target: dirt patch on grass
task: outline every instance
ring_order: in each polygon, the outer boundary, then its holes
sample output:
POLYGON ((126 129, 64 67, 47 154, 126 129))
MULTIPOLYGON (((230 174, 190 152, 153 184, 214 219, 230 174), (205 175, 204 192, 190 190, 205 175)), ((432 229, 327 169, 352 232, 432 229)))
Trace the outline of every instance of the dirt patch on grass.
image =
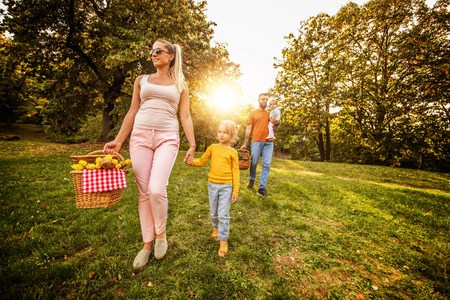
POLYGON ((363 265, 350 260, 344 259, 335 259, 312 253, 303 253, 295 248, 291 248, 288 255, 276 256, 273 263, 276 272, 291 283, 292 288, 299 296, 307 298, 317 298, 322 299, 330 297, 330 293, 335 292, 345 297, 354 298, 355 295, 359 295, 359 299, 366 299, 364 295, 370 291, 376 291, 380 286, 393 284, 401 280, 406 274, 392 267, 372 258, 366 258, 363 265), (308 265, 307 259, 316 255, 324 259, 329 268, 315 269, 308 265))

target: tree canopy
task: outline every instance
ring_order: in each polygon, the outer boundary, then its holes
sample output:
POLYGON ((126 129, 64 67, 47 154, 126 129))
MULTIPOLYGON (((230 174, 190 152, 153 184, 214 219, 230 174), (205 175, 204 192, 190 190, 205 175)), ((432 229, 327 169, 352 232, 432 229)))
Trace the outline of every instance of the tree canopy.
POLYGON ((101 139, 106 140, 110 132, 119 121, 121 114, 130 101, 132 82, 138 74, 155 72, 148 53, 154 41, 161 38, 180 45, 184 52, 184 70, 193 100, 205 91, 202 83, 205 78, 222 76, 232 80, 239 75, 236 65, 228 61, 228 53, 223 45, 210 46, 214 23, 207 21, 204 11, 206 2, 198 2, 191 0, 161 0, 157 1, 141 0, 71 0, 67 1, 51 0, 9 0, 4 2, 8 10, 2 22, 2 30, 13 35, 14 42, 21 48, 20 57, 26 60, 32 66, 33 72, 26 75, 35 76, 42 85, 39 92, 42 97, 51 100, 45 107, 44 116, 54 131, 66 134, 74 134, 88 116, 101 112, 103 116, 101 139))
MULTIPOLYGON (((450 121, 448 112, 450 108, 448 67, 449 51, 449 0, 439 0, 431 10, 422 0, 372 0, 361 6, 349 2, 334 17, 322 14, 301 22, 298 35, 291 34, 287 38, 289 46, 283 50, 283 59, 276 64, 280 71, 272 94, 280 100, 285 118, 284 125, 293 128, 293 132, 280 136, 278 143, 290 143, 303 139, 310 148, 318 150, 320 160, 349 161, 380 164, 435 168, 441 161, 441 166, 448 165, 450 121), (322 136, 326 136, 327 147, 323 146, 322 136)), ((303 147, 296 151, 304 151, 303 147)))

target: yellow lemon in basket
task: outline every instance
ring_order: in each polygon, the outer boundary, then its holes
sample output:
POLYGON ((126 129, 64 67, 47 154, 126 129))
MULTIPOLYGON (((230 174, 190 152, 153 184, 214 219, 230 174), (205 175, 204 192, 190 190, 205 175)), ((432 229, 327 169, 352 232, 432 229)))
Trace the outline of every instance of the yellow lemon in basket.
POLYGON ((101 163, 97 163, 96 165, 96 169, 101 169, 102 166, 101 163))
POLYGON ((125 162, 126 166, 127 165, 131 164, 131 159, 127 159, 125 162))
POLYGON ((79 162, 78 163, 82 166, 86 166, 87 164, 87 162, 83 160, 79 160, 79 162))
POLYGON ((120 169, 121 168, 121 164, 117 164, 116 163, 115 168, 120 169))
POLYGON ((96 165, 94 164, 87 164, 86 167, 88 169, 95 169, 96 167, 96 165))
POLYGON ((113 165, 117 165, 118 164, 118 160, 116 159, 112 159, 111 162, 113 165))
POLYGON ((98 164, 100 163, 102 158, 101 157, 97 157, 95 162, 98 164))
POLYGON ((75 170, 82 170, 83 168, 83 166, 79 164, 74 164, 70 166, 75 170))
POLYGON ((109 154, 110 155, 106 155, 106 158, 110 160, 114 159, 113 158, 113 155, 109 154))

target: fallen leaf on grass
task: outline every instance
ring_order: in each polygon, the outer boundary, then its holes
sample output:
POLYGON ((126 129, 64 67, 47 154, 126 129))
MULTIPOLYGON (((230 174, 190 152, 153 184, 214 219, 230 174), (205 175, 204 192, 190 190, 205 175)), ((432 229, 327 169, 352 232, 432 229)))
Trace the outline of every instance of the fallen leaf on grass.
POLYGON ((356 298, 361 300, 365 299, 364 295, 360 294, 359 293, 356 297, 356 298))
POLYGON ((95 272, 91 272, 90 274, 89 272, 89 279, 91 279, 95 274, 95 272))
POLYGON ((372 288, 376 291, 378 291, 378 287, 373 285, 372 288))
POLYGON ((153 287, 153 286, 152 282, 149 282, 147 286, 149 287, 153 287))
POLYGON ((404 265, 403 267, 408 270, 410 269, 408 266, 404 265))
POLYGON ((118 274, 118 280, 121 280, 121 276, 122 275, 118 274))

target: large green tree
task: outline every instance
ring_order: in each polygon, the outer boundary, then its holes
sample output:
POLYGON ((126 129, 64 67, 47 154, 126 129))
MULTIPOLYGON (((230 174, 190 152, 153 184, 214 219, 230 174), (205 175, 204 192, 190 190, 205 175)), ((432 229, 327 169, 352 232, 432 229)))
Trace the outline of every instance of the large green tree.
POLYGON ((446 20, 448 1, 439 1, 435 9, 430 11, 423 0, 379 0, 369 2, 360 7, 351 3, 340 10, 336 17, 339 27, 340 47, 347 60, 343 83, 340 117, 337 121, 342 134, 337 142, 337 148, 351 148, 352 151, 341 151, 344 157, 367 163, 376 163, 416 167, 426 154, 433 150, 431 144, 442 141, 439 136, 448 135, 445 129, 449 122, 440 117, 448 106, 448 97, 445 91, 448 81, 445 77, 446 63, 448 55, 448 25, 446 20))
MULTIPOLYGON (((154 40, 162 38, 181 45, 184 51, 185 70, 188 82, 193 88, 193 93, 197 92, 196 74, 201 73, 198 69, 204 58, 226 61, 228 57, 219 57, 224 54, 210 46, 213 30, 213 23, 207 21, 204 12, 206 2, 198 2, 191 0, 73 0, 64 1, 55 0, 6 0, 5 4, 7 8, 7 13, 2 22, 2 30, 7 31, 13 35, 14 39, 24 50, 22 54, 34 67, 44 87, 42 95, 50 101, 46 109, 46 118, 54 129, 67 134, 75 132, 89 114, 96 114, 100 110, 103 116, 102 140, 106 139, 114 125, 113 111, 122 101, 129 103, 129 92, 124 90, 124 84, 129 85, 138 74, 154 71, 148 53, 154 40)), ((231 65, 219 64, 215 69, 227 69, 231 65)))
POLYGON ((402 51, 402 58, 408 66, 404 73, 414 74, 409 77, 409 89, 415 91, 420 100, 414 110, 408 116, 411 121, 405 131, 402 143, 408 146, 404 151, 411 156, 418 155, 421 168, 431 168, 450 172, 450 79, 449 75, 450 65, 450 23, 449 0, 439 0, 431 10, 425 8, 418 12, 416 25, 405 41, 405 49, 414 49, 414 51, 402 51))
POLYGON ((332 160, 417 167, 434 164, 434 167, 448 161, 449 145, 449 43, 449 0, 439 0, 433 9, 429 9, 423 0, 372 0, 361 6, 350 2, 334 16, 319 15, 301 23, 298 36, 288 35, 289 46, 283 50, 283 59, 277 66, 281 68, 273 93, 279 97, 284 112, 283 124, 288 131, 280 130, 278 141, 295 146, 301 151, 310 155, 315 152, 305 151, 314 139, 321 160, 330 159, 324 152, 320 137, 322 133, 331 140, 332 160), (339 110, 332 119, 330 110, 333 106, 339 110), (317 131, 315 137, 312 130, 317 131), (330 127, 326 122, 331 121, 330 127))
MULTIPOLYGON (((408 85, 410 74, 405 72, 407 66, 401 55, 404 50, 405 38, 414 26, 415 18, 418 10, 423 9, 424 1, 394 0, 371 1, 360 7, 351 3, 340 10, 336 17, 340 27, 341 54, 348 58, 345 77, 342 82, 347 88, 343 91, 342 108, 341 113, 342 118, 349 117, 353 120, 355 125, 351 130, 360 137, 359 144, 366 150, 364 154, 366 162, 377 163, 392 163, 398 153, 401 129, 408 123, 407 115, 414 107, 418 100, 415 91, 411 90, 408 85)), ((413 48, 406 51, 414 51, 413 48)))
POLYGON ((336 85, 339 74, 339 57, 335 55, 335 42, 336 34, 333 18, 323 13, 300 23, 299 33, 297 37, 292 34, 287 37, 288 47, 283 50, 283 59, 276 66, 281 69, 276 80, 276 85, 271 91, 274 96, 279 99, 283 112, 283 127, 289 127, 291 132, 283 143, 296 143, 299 141, 289 135, 298 134, 303 135, 305 139, 313 141, 319 151, 320 161, 330 160, 331 147, 330 122, 332 106, 336 104, 336 85))

